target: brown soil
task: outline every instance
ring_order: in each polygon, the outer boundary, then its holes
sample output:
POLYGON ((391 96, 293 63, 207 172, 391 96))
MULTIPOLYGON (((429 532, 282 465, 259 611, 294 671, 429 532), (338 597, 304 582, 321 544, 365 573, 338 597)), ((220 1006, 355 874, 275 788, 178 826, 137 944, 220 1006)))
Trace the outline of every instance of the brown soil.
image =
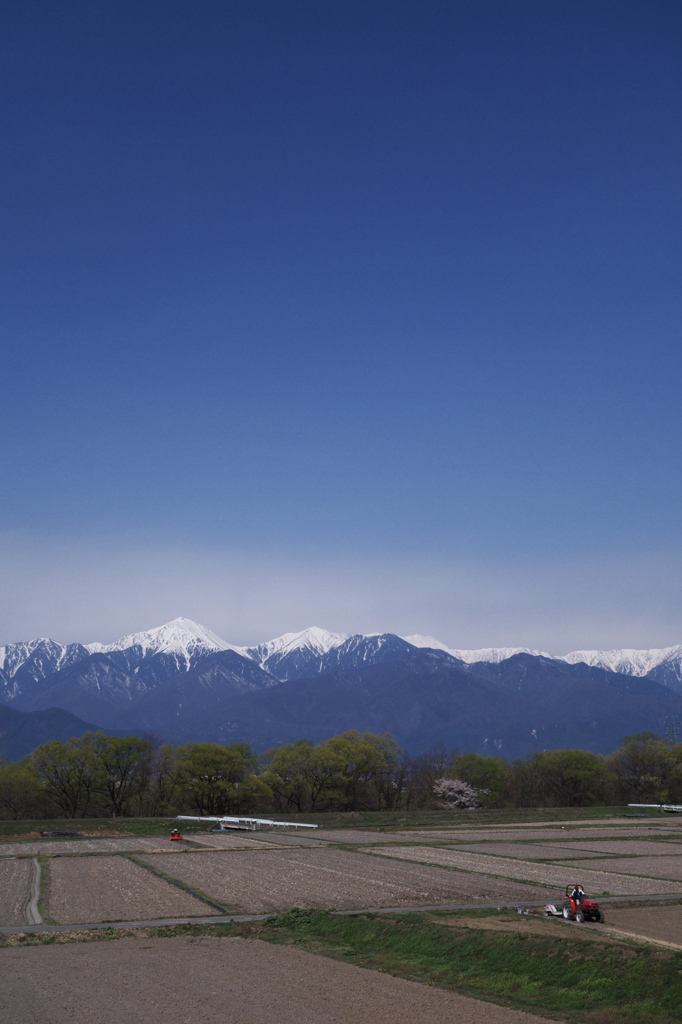
MULTIPOLYGON (((574 875, 579 871, 579 880, 588 892, 595 895, 607 893, 614 895, 649 895, 682 892, 682 886, 668 881, 659 881, 654 878, 636 878, 631 876, 586 869, 584 865, 570 866, 536 864, 504 858, 433 847, 386 847, 381 850, 381 857, 393 857, 442 865, 467 871, 481 872, 530 881, 555 887, 553 898, 557 898, 557 889, 563 890, 567 884, 577 880, 574 875)), ((378 855, 378 851, 367 849, 368 854, 378 855)))
POLYGON ((162 855, 145 856, 144 860, 186 883, 214 897, 234 911, 249 913, 276 912, 296 906, 314 908, 361 909, 535 899, 552 896, 550 890, 482 876, 444 871, 440 868, 411 864, 400 864, 359 853, 329 848, 317 849, 264 850, 259 853, 191 853, 184 857, 173 858, 162 855))
POLYGON ((31 860, 1 860, 0 865, 0 925, 7 926, 27 924, 25 909, 30 896, 30 888, 33 871, 33 866, 31 860))
POLYGON ((285 833, 271 832, 273 833, 256 833, 253 837, 254 841, 286 846, 319 846, 326 845, 326 842, 318 838, 313 838, 312 835, 317 837, 317 833, 311 834, 285 833))
POLYGON ((144 837, 134 836, 129 838, 108 838, 61 840, 44 840, 40 842, 12 844, 11 848, 0 851, 0 856, 58 856, 70 854, 129 852, 143 851, 148 852, 168 849, 172 852, 182 848, 184 844, 171 842, 161 837, 144 837))
MULTIPOLYGON (((650 878, 682 881, 682 858, 678 856, 661 856, 643 857, 615 858, 607 858, 590 862, 590 866, 599 871, 616 873, 618 876, 622 874, 634 874, 646 876, 650 878)), ((664 891, 682 891, 682 883, 676 887, 664 891)))
POLYGON ((393 843, 411 841, 418 843, 426 841, 421 833, 401 832, 377 832, 343 828, 345 829, 316 830, 314 834, 315 838, 329 842, 343 844, 360 844, 393 843))
POLYGON ((47 911, 50 918, 61 924, 129 920, 159 919, 186 916, 196 917, 217 914, 210 906, 157 877, 144 868, 122 857, 56 859, 49 861, 46 868, 48 887, 47 911))
MULTIPOLYGON (((5 842, 12 842, 16 840, 20 840, 39 839, 44 838, 39 831, 32 831, 13 834, 0 835, 0 843, 5 842)), ((132 833, 113 830, 102 829, 98 829, 94 831, 84 831, 80 834, 86 837, 113 836, 123 836, 132 835, 132 833)), ((64 829, 68 831, 68 823, 64 829)))
POLYGON ((469 844, 453 847, 463 852, 487 854, 509 857, 516 859, 535 859, 539 860, 558 859, 564 859, 571 856, 589 859, 599 857, 599 853, 584 852, 565 847, 559 847, 518 843, 491 843, 469 844))
POLYGON ((606 908, 607 920, 606 930, 610 927, 629 934, 670 943, 682 948, 682 905, 647 907, 639 908, 626 908, 610 907, 606 908))
POLYGON ((0 950, 0 973, 3 978, 0 1024, 72 1024, 75 1020, 95 1024, 148 1024, 168 1019, 179 1024, 368 1024, 490 1024, 548 1024, 547 1019, 483 1002, 454 993, 319 956, 291 947, 235 938, 122 939, 118 941, 5 949, 0 950))
POLYGON ((448 919, 438 918, 439 923, 444 923, 453 927, 469 927, 481 930, 490 930, 518 934, 548 936, 554 938, 562 935, 587 941, 606 941, 620 944, 628 940, 608 932, 608 928, 592 923, 580 925, 574 922, 566 922, 559 918, 548 918, 537 914, 521 915, 508 913, 499 917, 488 916, 481 918, 471 918, 459 917, 448 919))
POLYGON ((576 855, 582 856, 582 851, 588 851, 598 854, 605 854, 639 856, 661 856, 682 854, 682 844, 671 841, 626 839, 621 841, 616 840, 599 842, 576 842, 575 846, 571 845, 571 850, 575 851, 576 855))
POLYGON ((682 833, 679 827, 671 830, 636 827, 608 828, 539 828, 535 830, 491 829, 469 830, 441 830, 414 832, 410 834, 413 839, 422 840, 454 842, 471 841, 478 842, 490 840, 494 841, 557 842, 598 839, 641 837, 647 838, 651 834, 674 837, 679 837, 682 833))
MULTIPOLYGON (((211 835, 201 834, 201 835, 191 835, 191 842, 203 846, 207 846, 216 849, 263 849, 262 843, 254 839, 232 834, 217 834, 211 835)), ((178 846, 181 844, 172 844, 178 846)))

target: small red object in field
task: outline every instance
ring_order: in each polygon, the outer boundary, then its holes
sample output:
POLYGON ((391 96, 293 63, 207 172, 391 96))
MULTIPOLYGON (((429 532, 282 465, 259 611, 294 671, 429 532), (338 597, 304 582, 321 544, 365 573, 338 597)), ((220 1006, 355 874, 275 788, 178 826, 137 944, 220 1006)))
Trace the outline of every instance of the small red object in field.
POLYGON ((176 829, 171 832, 170 841, 184 841, 184 839, 177 829, 176 829))

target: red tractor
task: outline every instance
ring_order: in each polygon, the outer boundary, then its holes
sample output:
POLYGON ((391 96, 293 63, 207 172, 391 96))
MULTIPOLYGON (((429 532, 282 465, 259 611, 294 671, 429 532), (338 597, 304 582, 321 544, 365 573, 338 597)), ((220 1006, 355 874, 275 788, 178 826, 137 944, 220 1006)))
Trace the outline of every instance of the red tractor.
POLYGON ((566 885, 565 900, 563 906, 562 915, 565 920, 574 920, 579 923, 586 921, 592 921, 603 923, 605 919, 598 902, 586 897, 581 885, 566 885))

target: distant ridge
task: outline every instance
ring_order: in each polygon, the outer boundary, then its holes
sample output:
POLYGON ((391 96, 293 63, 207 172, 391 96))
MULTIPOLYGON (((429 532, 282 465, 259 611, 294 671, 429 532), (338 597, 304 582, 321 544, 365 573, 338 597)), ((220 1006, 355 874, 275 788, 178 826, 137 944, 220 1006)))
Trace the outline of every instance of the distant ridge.
POLYGON ((283 736, 321 736, 325 728, 370 728, 374 731, 391 731, 413 745, 424 746, 430 734, 478 749, 521 752, 536 749, 539 742, 565 742, 601 750, 604 738, 620 728, 665 732, 667 720, 682 721, 682 646, 648 650, 576 651, 562 657, 524 648, 457 649, 427 635, 333 633, 316 626, 249 647, 231 644, 190 619, 179 617, 161 626, 128 635, 112 643, 61 644, 46 637, 0 647, 0 704, 23 713, 45 713, 50 709, 63 709, 82 723, 97 722, 109 731, 148 732, 181 742, 212 737, 235 737, 258 744, 283 736), (585 702, 590 728, 569 713, 567 723, 550 720, 550 716, 567 716, 550 697, 560 691, 568 709, 577 701, 585 702), (514 708, 530 700, 533 725, 525 729, 528 707, 519 718, 514 708), (434 718, 425 705, 434 700, 442 712, 434 718))

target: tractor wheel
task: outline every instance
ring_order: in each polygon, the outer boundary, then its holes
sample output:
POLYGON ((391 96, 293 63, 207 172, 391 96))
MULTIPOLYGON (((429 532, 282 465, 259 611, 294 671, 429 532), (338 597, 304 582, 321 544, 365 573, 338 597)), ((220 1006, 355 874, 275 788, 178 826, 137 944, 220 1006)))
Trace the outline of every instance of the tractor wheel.
POLYGON ((600 911, 598 916, 598 920, 601 924, 605 923, 605 917, 604 912, 600 911))
POLYGON ((585 916, 582 910, 578 910, 575 915, 575 919, 577 923, 584 923, 585 919, 585 916))
POLYGON ((562 912, 564 920, 572 920, 572 912, 569 904, 564 904, 562 912))

